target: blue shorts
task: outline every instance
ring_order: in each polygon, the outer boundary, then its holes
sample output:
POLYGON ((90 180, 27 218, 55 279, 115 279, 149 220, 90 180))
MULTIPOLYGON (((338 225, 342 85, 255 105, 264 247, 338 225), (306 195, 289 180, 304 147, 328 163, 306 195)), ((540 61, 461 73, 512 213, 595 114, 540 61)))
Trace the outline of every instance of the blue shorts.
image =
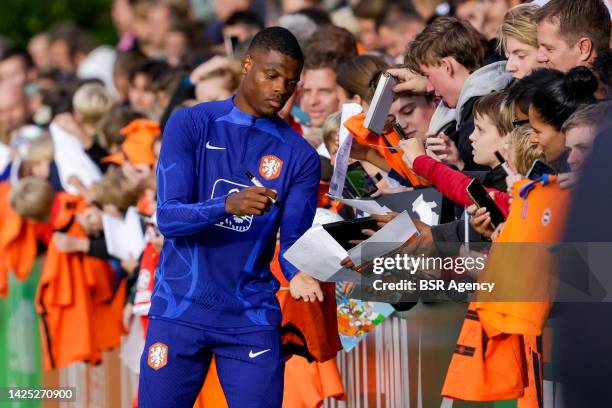
POLYGON ((230 408, 280 408, 282 403, 284 372, 284 361, 281 351, 280 330, 269 330, 247 333, 224 333, 214 332, 162 319, 151 319, 148 329, 145 348, 141 358, 138 403, 140 408, 168 408, 172 407, 191 408, 200 392, 213 355, 215 355, 218 376, 227 401, 230 408))

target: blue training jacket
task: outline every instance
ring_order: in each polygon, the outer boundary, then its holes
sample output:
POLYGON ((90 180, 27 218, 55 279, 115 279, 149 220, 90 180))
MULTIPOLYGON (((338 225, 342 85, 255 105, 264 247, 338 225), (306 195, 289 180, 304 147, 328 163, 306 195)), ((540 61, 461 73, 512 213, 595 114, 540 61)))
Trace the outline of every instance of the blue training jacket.
POLYGON ((290 280, 298 271, 281 256, 312 224, 317 205, 317 193, 320 176, 320 162, 316 151, 296 132, 280 118, 259 118, 240 111, 231 99, 201 104, 175 112, 166 125, 157 172, 158 188, 157 223, 165 239, 156 274, 150 314, 154 318, 168 319, 212 330, 247 332, 277 328, 281 321, 281 313, 275 294, 279 284, 270 271, 269 265, 274 253, 277 234, 280 227, 281 252, 279 258, 283 273, 290 280), (280 208, 273 207, 262 216, 233 216, 225 211, 226 197, 252 184, 245 174, 246 170, 256 176, 263 185, 277 191, 280 208))

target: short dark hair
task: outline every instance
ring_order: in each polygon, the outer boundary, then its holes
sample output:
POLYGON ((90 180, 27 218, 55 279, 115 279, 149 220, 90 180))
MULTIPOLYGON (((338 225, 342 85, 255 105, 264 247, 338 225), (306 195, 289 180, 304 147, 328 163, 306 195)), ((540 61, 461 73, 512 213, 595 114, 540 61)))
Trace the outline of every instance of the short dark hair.
POLYGON ((558 71, 549 69, 540 69, 514 82, 509 88, 506 95, 506 104, 508 105, 517 106, 523 113, 527 114, 534 94, 542 86, 546 83, 558 77, 558 71))
POLYGON ((606 49, 606 50, 599 52, 593 64, 593 70, 600 81, 601 82, 608 87, 612 86, 612 49, 606 49))
POLYGON ((591 39, 595 50, 602 51, 609 48, 611 31, 610 13, 602 0, 551 0, 538 10, 535 15, 536 22, 559 20, 559 34, 567 43, 573 43, 581 36, 585 36, 591 39))
POLYGON ((485 50, 482 37, 471 24, 453 17, 439 17, 426 27, 409 46, 404 61, 408 68, 416 72, 420 72, 420 65, 436 66, 440 65, 440 60, 446 57, 452 57, 469 71, 474 72, 483 65, 485 50))
POLYGON ((304 58, 302 51, 296 38, 289 30, 281 27, 269 27, 258 32, 254 37, 247 51, 257 50, 256 49, 267 51, 276 51, 293 59, 303 62, 304 58))
POLYGON ((18 57, 22 59, 27 68, 32 68, 34 64, 32 58, 28 52, 24 49, 19 47, 11 47, 1 52, 0 53, 0 62, 7 60, 14 57, 18 57))
POLYGON ((572 69, 565 75, 559 71, 552 70, 557 77, 539 86, 533 97, 531 104, 543 120, 552 126, 558 131, 560 131, 565 121, 582 105, 596 102, 594 94, 597 89, 598 85, 597 79, 591 71, 586 67, 580 66, 572 69))
POLYGON ((264 25, 260 18, 257 15, 250 11, 237 11, 230 16, 224 23, 224 26, 232 26, 241 24, 254 29, 260 30, 264 28, 264 25))
POLYGON ((129 82, 132 83, 136 76, 140 74, 143 74, 149 77, 152 81, 156 78, 161 76, 171 69, 170 65, 163 61, 149 59, 144 61, 129 72, 129 82))
POLYGON ((129 76, 132 71, 137 67, 147 60, 147 57, 137 48, 127 51, 121 51, 117 52, 116 57, 113 68, 114 75, 129 76))

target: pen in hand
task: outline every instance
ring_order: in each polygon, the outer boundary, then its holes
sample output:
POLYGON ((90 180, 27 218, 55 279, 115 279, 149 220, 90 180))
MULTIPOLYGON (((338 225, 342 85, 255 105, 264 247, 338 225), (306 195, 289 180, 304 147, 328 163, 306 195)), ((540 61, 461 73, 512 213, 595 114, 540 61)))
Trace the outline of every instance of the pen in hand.
MULTIPOLYGON (((264 187, 260 181, 251 173, 247 170, 245 173, 246 176, 253 184, 254 185, 258 187, 264 187)), ((280 208, 280 203, 272 197, 268 197, 275 207, 280 208)))

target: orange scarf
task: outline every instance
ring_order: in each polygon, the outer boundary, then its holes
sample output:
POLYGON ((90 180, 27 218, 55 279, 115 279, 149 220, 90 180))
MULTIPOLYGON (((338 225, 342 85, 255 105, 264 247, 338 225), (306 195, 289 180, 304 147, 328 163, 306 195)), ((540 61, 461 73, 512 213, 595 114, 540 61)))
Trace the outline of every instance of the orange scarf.
POLYGON ((392 129, 382 135, 376 135, 364 126, 365 114, 361 113, 350 117, 344 124, 357 142, 362 145, 375 148, 383 157, 388 164, 401 176, 410 182, 412 186, 429 186, 427 182, 415 174, 404 162, 402 156, 403 154, 401 150, 396 151, 387 147, 388 142, 392 146, 398 146, 400 141, 399 137, 392 129))

